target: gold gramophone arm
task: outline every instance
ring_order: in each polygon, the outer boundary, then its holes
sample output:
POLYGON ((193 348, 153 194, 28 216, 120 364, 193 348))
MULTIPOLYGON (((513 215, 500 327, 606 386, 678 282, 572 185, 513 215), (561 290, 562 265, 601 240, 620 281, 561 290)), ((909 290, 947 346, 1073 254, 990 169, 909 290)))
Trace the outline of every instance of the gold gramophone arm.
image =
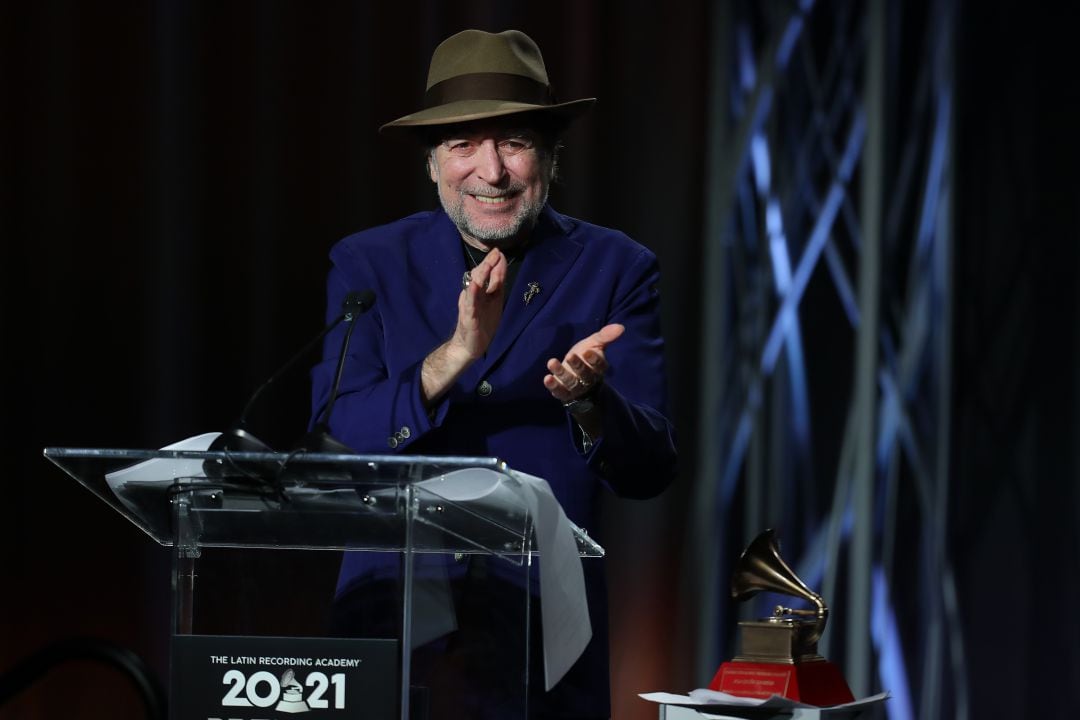
POLYGON ((812 614, 816 616, 816 622, 813 630, 808 636, 808 642, 816 644, 824 632, 828 617, 828 609, 822 597, 816 593, 811 593, 810 599, 816 606, 815 610, 811 611, 802 611, 808 614, 812 614))
POLYGON ((774 610, 774 617, 781 617, 789 615, 806 616, 816 616, 819 614, 818 610, 813 610, 790 608, 781 605, 777 605, 774 610))
POLYGON ((806 639, 808 643, 816 643, 823 634, 828 618, 828 609, 820 595, 812 592, 805 597, 816 605, 815 609, 805 609, 791 608, 780 605, 775 606, 773 613, 774 618, 780 618, 792 616, 815 617, 816 621, 813 630, 807 633, 806 639))

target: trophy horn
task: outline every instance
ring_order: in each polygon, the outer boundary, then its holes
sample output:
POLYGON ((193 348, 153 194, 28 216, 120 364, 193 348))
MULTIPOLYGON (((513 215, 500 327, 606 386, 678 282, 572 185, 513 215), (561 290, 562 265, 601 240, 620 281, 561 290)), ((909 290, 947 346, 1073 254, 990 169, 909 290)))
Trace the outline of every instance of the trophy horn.
POLYGON ((805 599, 815 605, 815 611, 789 611, 779 607, 776 613, 793 612, 797 614, 811 614, 816 616, 815 626, 807 638, 808 643, 816 643, 824 630, 828 615, 828 609, 821 596, 809 588, 780 556, 775 530, 767 529, 758 535, 744 551, 738 561, 732 579, 732 597, 741 601, 752 597, 762 590, 805 599))

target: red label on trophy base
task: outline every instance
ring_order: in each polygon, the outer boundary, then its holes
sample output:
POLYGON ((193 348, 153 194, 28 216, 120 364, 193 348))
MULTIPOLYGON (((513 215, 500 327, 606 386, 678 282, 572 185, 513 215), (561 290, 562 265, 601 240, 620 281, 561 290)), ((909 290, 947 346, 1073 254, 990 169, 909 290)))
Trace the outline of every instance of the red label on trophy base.
POLYGON ((822 707, 852 702, 854 698, 838 668, 830 662, 822 660, 791 665, 734 661, 724 662, 710 684, 710 689, 738 696, 764 699, 776 695, 822 707))
POLYGON ((738 696, 767 699, 773 695, 786 696, 794 668, 782 666, 731 662, 724 662, 713 684, 718 687, 711 687, 722 692, 738 696))

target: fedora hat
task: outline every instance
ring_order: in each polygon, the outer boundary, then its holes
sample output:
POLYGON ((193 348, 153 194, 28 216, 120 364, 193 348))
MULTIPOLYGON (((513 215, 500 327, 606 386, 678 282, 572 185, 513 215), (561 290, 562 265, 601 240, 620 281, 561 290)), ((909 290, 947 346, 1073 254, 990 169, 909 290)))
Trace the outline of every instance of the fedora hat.
POLYGON ((385 124, 379 130, 418 129, 522 113, 538 113, 562 123, 568 123, 589 109, 595 102, 595 97, 559 103, 554 97, 540 50, 534 41, 522 32, 514 30, 492 33, 476 30, 465 30, 446 39, 435 49, 430 63, 423 109, 385 124))

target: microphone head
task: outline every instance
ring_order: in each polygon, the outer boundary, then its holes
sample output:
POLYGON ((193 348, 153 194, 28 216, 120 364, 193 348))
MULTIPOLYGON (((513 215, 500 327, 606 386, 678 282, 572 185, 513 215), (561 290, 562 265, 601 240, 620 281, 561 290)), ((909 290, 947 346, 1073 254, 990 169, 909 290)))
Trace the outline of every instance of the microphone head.
POLYGON ((352 448, 332 436, 326 427, 320 424, 302 438, 293 451, 302 451, 314 453, 341 454, 356 454, 352 448))
POLYGON ((250 452, 273 452, 272 448, 242 427, 238 425, 227 430, 219 435, 208 448, 209 451, 250 452))
MULTIPOLYGON (((287 464, 282 468, 282 478, 295 482, 316 483, 353 481, 365 478, 371 482, 373 473, 367 464, 360 466, 348 463, 320 462, 295 462, 287 464)), ((319 424, 302 438, 290 453, 290 458, 301 456, 306 453, 314 453, 340 455, 356 455, 354 450, 332 436, 325 425, 319 424)))
MULTIPOLYGON (((232 458, 205 460, 202 468, 209 479, 220 479, 234 477, 250 479, 255 478, 272 478, 277 467, 274 463, 256 462, 241 462, 232 458)), ((272 448, 240 426, 234 426, 220 435, 209 447, 208 451, 273 453, 272 448)))
POLYGON ((375 303, 375 295, 373 291, 369 289, 367 290, 350 292, 346 297, 343 303, 343 312, 350 313, 361 314, 370 309, 375 303))

